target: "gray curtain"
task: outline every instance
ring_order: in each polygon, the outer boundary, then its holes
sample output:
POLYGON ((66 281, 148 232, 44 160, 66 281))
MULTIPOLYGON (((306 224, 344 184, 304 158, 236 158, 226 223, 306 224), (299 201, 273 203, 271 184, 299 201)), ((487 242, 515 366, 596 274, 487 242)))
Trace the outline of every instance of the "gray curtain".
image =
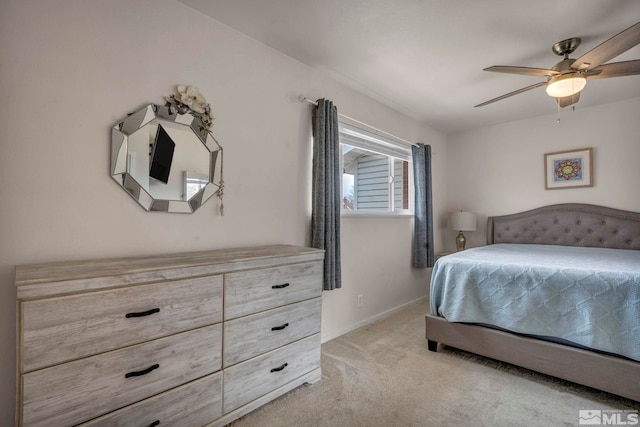
POLYGON ((418 146, 412 146, 412 152, 414 177, 415 199, 415 211, 413 254, 413 266, 417 268, 428 268, 433 267, 434 261, 433 228, 432 190, 431 179, 431 149, 430 145, 418 144, 418 146))
POLYGON ((319 99, 312 115, 313 143, 312 188, 312 236, 311 243, 314 248, 325 249, 323 290, 331 290, 341 287, 340 230, 340 193, 340 161, 339 136, 337 110, 331 101, 319 99))

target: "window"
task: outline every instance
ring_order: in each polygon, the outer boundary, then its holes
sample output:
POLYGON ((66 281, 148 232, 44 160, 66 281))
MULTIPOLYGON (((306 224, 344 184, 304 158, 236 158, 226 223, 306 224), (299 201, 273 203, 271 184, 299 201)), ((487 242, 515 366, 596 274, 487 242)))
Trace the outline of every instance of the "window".
POLYGON ((208 175, 190 171, 184 171, 184 192, 183 199, 187 201, 189 200, 205 187, 210 181, 208 175))
POLYGON ((393 215, 404 214, 412 214, 412 194, 413 190, 410 163, 411 155, 409 147, 391 140, 341 122, 339 130, 342 159, 342 211, 344 215, 359 214, 393 215))

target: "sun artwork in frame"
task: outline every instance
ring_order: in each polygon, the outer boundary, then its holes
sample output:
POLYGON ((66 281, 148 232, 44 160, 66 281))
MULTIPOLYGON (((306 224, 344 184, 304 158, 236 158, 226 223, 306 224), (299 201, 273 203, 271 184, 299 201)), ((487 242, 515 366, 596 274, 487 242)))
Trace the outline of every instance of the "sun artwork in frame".
POLYGON ((586 187, 593 187, 592 148, 585 148, 569 151, 549 153, 544 155, 545 163, 545 190, 586 187))

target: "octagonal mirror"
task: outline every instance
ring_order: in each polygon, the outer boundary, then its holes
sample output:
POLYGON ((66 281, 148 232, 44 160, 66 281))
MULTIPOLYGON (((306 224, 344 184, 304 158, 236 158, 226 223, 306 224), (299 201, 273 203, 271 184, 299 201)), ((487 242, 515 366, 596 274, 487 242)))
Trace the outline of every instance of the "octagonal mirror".
POLYGON ((218 191, 216 168, 220 147, 215 139, 204 127, 200 118, 190 114, 173 113, 168 106, 149 104, 127 117, 112 128, 111 165, 111 177, 147 211, 155 211, 181 213, 191 213, 196 210, 218 191))

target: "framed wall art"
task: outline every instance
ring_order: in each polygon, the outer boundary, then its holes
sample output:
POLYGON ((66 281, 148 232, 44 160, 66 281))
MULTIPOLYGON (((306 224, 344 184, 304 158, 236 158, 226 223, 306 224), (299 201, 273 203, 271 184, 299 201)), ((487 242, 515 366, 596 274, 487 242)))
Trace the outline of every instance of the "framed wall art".
POLYGON ((544 155, 545 169, 545 189, 549 190, 554 189, 589 187, 593 187, 593 167, 592 148, 585 148, 569 151, 549 153, 544 155))

